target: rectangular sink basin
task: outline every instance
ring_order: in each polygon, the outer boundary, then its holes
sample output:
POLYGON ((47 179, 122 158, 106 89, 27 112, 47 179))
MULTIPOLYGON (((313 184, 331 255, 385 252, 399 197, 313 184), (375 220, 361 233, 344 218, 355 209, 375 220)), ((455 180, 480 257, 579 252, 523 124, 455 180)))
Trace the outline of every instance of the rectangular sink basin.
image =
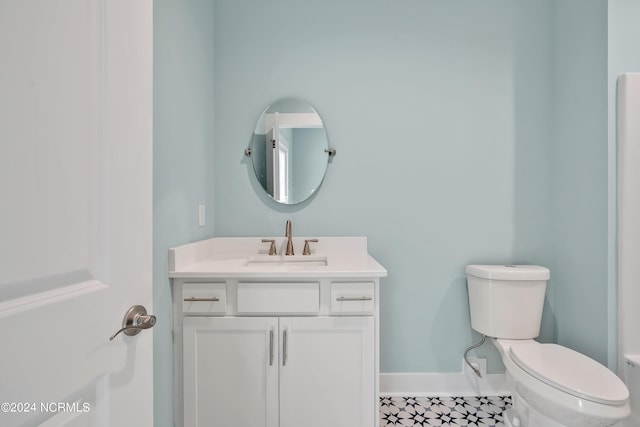
POLYGON ((248 258, 244 266, 251 267, 307 267, 328 266, 327 256, 281 256, 257 255, 248 258))

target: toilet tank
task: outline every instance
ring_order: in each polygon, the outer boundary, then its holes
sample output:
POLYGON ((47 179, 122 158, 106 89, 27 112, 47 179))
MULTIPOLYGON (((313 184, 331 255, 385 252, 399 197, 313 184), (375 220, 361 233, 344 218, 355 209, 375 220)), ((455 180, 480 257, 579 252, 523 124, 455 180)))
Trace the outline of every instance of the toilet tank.
POLYGON ((468 265, 466 269, 470 311, 472 328, 482 334, 492 337, 506 339, 531 339, 539 336, 546 286, 551 273, 546 267, 529 265, 468 265))

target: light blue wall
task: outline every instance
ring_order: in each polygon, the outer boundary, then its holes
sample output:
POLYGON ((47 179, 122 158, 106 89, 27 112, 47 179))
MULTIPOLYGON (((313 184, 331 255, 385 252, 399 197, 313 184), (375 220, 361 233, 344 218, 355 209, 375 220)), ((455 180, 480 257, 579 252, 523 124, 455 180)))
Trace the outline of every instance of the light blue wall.
MULTIPOLYGON (((608 38, 609 80, 610 94, 615 95, 615 83, 618 75, 625 72, 636 72, 640 71, 640 27, 638 24, 640 17, 640 3, 636 0, 608 0, 609 26, 608 38)), ((615 108, 609 108, 610 112, 615 112, 615 108)))
POLYGON ((603 363, 608 363, 608 309, 607 305, 608 247, 607 73, 607 3, 601 0, 563 0, 554 2, 554 33, 553 56, 554 60, 553 101, 553 132, 551 156, 553 178, 551 187, 553 236, 550 248, 553 252, 552 271, 552 284, 556 342, 586 354, 603 363))
MULTIPOLYGON (((292 219, 295 236, 368 235, 370 251, 390 272, 382 282, 381 325, 381 371, 386 372, 449 372, 461 370, 462 350, 478 337, 470 331, 464 265, 471 262, 524 262, 548 264, 553 260, 551 238, 551 116, 553 74, 553 12, 550 1, 450 1, 335 0, 319 2, 310 0, 236 1, 216 1, 215 41, 216 145, 215 178, 216 234, 221 236, 284 235, 285 219, 292 219), (307 99, 324 119, 331 144, 338 151, 320 191, 310 201, 294 207, 280 207, 262 194, 242 153, 249 141, 257 118, 268 104, 286 95, 307 99)), ((547 312, 543 338, 553 340, 553 316, 547 312)), ((496 356, 491 366, 500 368, 496 356)))
POLYGON ((154 313, 159 321, 154 328, 154 379, 155 427, 173 427, 172 305, 170 284, 167 275, 167 251, 169 247, 213 236, 214 209, 213 165, 214 161, 213 24, 213 2, 209 0, 154 0, 154 9, 154 244, 154 313), (206 227, 198 227, 198 204, 206 204, 206 227))

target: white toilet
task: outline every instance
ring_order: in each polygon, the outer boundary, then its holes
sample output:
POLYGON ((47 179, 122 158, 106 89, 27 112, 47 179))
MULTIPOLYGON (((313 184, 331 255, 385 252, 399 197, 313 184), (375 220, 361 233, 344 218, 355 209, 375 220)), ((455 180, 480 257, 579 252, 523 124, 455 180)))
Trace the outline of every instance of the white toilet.
POLYGON ((567 427, 612 426, 628 416, 630 412, 628 391, 624 383, 612 372, 604 366, 582 354, 556 344, 542 344, 533 340, 539 335, 546 285, 550 275, 549 269, 540 266, 520 265, 468 265, 466 268, 472 329, 490 338, 501 354, 512 394, 513 407, 504 414, 506 427, 567 427))

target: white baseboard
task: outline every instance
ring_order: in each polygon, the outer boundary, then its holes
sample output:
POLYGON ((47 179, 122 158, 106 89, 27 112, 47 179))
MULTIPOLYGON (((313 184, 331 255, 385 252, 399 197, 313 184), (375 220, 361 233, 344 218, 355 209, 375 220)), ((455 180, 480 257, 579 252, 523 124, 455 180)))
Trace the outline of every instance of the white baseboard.
POLYGON ((409 397, 440 397, 463 396, 495 396, 510 395, 505 374, 483 374, 483 378, 477 378, 474 373, 465 369, 465 372, 451 373, 380 373, 380 395, 384 397, 404 396, 409 397))

